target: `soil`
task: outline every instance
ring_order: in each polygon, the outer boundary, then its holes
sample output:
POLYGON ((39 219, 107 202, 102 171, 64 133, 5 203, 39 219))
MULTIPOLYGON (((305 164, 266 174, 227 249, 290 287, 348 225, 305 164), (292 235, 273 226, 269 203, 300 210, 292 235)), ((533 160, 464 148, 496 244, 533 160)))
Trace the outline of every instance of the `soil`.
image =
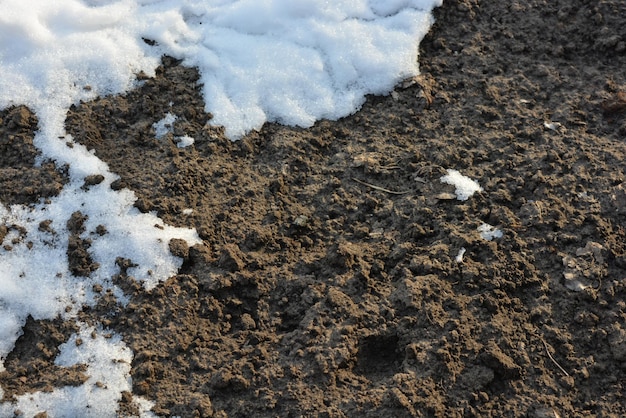
MULTIPOLYGON (((626 417, 626 77, 626 3, 620 0, 539 0, 517 1, 446 0, 435 12, 436 22, 420 46, 421 75, 400 85, 389 97, 370 97, 359 112, 338 121, 320 121, 309 130, 270 124, 234 143, 225 138, 222 129, 208 126, 196 70, 165 57, 156 77, 126 95, 103 98, 71 108, 66 129, 122 177, 112 187, 133 189, 140 211, 154 211, 170 225, 196 228, 204 243, 190 248, 184 242, 172 240, 171 251, 185 260, 180 273, 148 292, 141 287, 141 278, 126 274, 133 260, 122 260, 115 281, 132 299, 123 307, 104 291, 100 304, 81 313, 81 321, 100 322, 122 336, 135 355, 132 365, 133 392, 157 403, 152 411, 161 416, 202 417, 566 417, 626 417), (463 201, 454 198, 454 187, 439 181, 450 168, 478 181, 484 190, 463 201), (157 141, 152 125, 168 111, 178 115, 173 132, 157 141), (477 230, 484 222, 499 229, 504 236, 488 241, 477 230), (196 139, 193 146, 178 149, 175 138, 186 134, 196 139)), ((0 201, 5 204, 32 202, 58 192, 66 178, 52 163, 35 167, 32 135, 37 119, 24 107, 3 111, 0 133, 0 201)), ((79 384, 86 379, 81 368, 59 370, 53 363, 59 345, 77 330, 71 322, 29 320, 0 378, 6 398, 65 384, 79 384)), ((67 251, 77 272, 89 274, 93 268, 87 249, 78 244, 67 251)), ((119 415, 137 413, 130 394, 125 394, 119 415)))

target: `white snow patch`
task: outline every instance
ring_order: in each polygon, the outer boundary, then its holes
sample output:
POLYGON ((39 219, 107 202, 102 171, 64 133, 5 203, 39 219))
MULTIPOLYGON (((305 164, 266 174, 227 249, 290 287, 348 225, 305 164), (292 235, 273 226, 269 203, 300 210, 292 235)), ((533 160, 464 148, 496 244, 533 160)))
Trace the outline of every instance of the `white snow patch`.
POLYGON ((466 252, 466 248, 462 247, 461 247, 456 257, 455 258, 455 262, 458 263, 462 263, 463 261, 464 255, 466 252))
POLYGON ((501 238, 503 235, 502 231, 486 223, 482 223, 477 229, 483 239, 490 241, 494 239, 495 238, 501 238))
MULTIPOLYGON (((120 336, 90 327, 83 327, 80 331, 59 347, 60 352, 55 361, 56 366, 67 367, 82 364, 86 366, 87 381, 79 386, 68 386, 55 389, 51 392, 38 392, 18 396, 15 402, 0 404, 0 416, 18 416, 17 411, 21 411, 21 416, 34 416, 45 411, 50 417, 113 417, 117 415, 118 403, 124 391, 133 392, 130 377, 132 353, 122 340, 120 336)), ((154 405, 141 398, 137 398, 143 416, 151 416, 147 411, 154 405)))
POLYGON ((448 169, 447 172, 448 174, 440 178, 441 182, 449 184, 455 186, 455 193, 458 200, 465 201, 469 199, 475 192, 479 192, 483 191, 482 187, 475 181, 461 174, 458 170, 448 169))
POLYGON ((168 112, 165 117, 152 125, 155 130, 155 135, 156 139, 160 139, 164 137, 168 133, 173 132, 173 125, 177 118, 177 116, 172 114, 173 113, 168 112))
POLYGON ((195 143, 195 138, 185 135, 184 136, 176 137, 175 140, 176 143, 178 148, 185 148, 195 143))

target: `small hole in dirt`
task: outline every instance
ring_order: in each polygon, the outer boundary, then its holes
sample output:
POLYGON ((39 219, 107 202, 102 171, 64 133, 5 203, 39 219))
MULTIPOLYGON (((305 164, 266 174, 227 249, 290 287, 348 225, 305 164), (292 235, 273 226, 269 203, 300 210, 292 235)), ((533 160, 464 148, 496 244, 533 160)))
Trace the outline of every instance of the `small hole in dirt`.
POLYGON ((398 346, 399 338, 395 335, 374 335, 364 338, 361 342, 359 348, 356 369, 355 371, 369 378, 375 377, 382 378, 394 375, 398 372, 402 362, 402 353, 398 346))

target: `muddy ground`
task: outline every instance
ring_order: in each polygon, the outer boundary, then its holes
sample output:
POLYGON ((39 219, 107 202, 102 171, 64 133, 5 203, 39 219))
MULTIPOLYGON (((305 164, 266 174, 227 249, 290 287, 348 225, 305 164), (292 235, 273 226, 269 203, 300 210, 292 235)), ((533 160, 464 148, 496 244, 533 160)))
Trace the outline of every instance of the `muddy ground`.
MULTIPOLYGON (((171 242, 172 251, 186 259, 180 273, 148 293, 140 287, 141 278, 125 274, 133 260, 120 260, 120 274, 114 279, 132 298, 124 308, 103 291, 101 304, 80 314, 82 320, 99 322, 121 334, 135 355, 132 367, 133 392, 157 403, 153 411, 160 416, 215 417, 615 417, 626 416, 626 25, 626 4, 620 0, 541 0, 513 1, 447 0, 435 11, 436 23, 420 47, 421 76, 403 83, 388 97, 370 97, 360 111, 339 121, 321 121, 308 130, 271 124, 237 142, 228 141, 220 128, 208 127, 195 71, 165 57, 157 77, 124 96, 105 98, 71 108, 66 130, 106 162, 121 178, 113 187, 134 190, 140 211, 154 211, 170 225, 196 228, 205 245, 188 248, 183 242, 171 242), (454 187, 439 181, 449 168, 477 180, 484 189, 464 202, 454 198, 454 187), (170 134, 158 141, 151 125, 169 111, 180 116, 170 134), (504 234, 488 242, 477 230, 485 222, 504 234), (178 149, 175 138, 185 134, 197 139, 193 146, 178 149)), ((33 167, 32 133, 37 121, 24 107, 3 111, 0 135, 0 199, 4 204, 32 202, 58 192, 64 181, 63 169, 49 164, 33 167)), ((0 378, 7 401, 11 396, 85 380, 80 369, 61 371, 52 363, 60 345, 77 327, 70 322, 30 320, 0 378)), ((77 273, 90 274, 89 250, 79 239, 67 253, 77 273)), ((137 407, 125 395, 119 415, 133 415, 137 407)))

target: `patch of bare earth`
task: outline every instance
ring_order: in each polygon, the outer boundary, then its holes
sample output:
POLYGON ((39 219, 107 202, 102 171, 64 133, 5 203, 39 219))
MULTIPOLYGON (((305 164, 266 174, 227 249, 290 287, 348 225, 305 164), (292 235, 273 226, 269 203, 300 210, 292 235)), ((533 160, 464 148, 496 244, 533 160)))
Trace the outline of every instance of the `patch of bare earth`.
MULTIPOLYGON (((119 260, 120 274, 114 279, 132 298, 124 308, 111 297, 82 315, 121 333, 135 355, 132 366, 133 392, 154 401, 157 415, 242 417, 311 416, 343 417, 518 416, 626 416, 623 396, 626 377, 626 250, 625 120, 626 6, 622 1, 513 1, 447 0, 435 13, 437 21, 420 48, 421 76, 402 84, 389 97, 370 97, 360 111, 339 121, 321 121, 308 130, 269 124, 236 143, 225 139, 221 129, 208 127, 195 71, 166 58, 156 78, 124 96, 104 98, 72 108, 66 126, 76 140, 91 149, 122 177, 113 187, 135 190, 139 211, 154 211, 171 225, 196 228, 205 244, 188 248, 184 242, 172 241, 170 250, 186 260, 179 274, 148 293, 139 286, 142 278, 127 276, 133 260, 119 260), (450 199, 455 189, 439 180, 450 167, 478 181, 484 190, 465 201, 450 199), (179 116, 172 133, 158 140, 151 125, 169 112, 179 116), (500 229, 504 237, 487 242, 477 230, 484 222, 500 229), (195 145, 178 149, 176 136, 194 136, 195 145), (462 263, 456 258, 465 247, 462 263)), ((24 338, 42 327, 30 320, 24 338)), ((127 395, 120 413, 135 411, 127 395)))

